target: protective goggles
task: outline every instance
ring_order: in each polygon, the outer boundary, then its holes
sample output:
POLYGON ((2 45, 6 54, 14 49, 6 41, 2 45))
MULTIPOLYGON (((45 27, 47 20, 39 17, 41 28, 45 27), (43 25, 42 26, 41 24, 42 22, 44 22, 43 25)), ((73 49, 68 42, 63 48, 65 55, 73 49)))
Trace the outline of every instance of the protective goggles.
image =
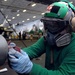
POLYGON ((45 30, 47 30, 52 33, 57 33, 61 31, 68 25, 69 25, 69 21, 64 20, 60 19, 50 18, 42 18, 41 21, 43 22, 45 30))

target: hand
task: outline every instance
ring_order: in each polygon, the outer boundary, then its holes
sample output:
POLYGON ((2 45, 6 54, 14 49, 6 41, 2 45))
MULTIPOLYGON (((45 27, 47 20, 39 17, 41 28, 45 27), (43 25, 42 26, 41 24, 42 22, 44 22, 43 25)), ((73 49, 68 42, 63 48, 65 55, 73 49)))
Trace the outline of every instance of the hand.
POLYGON ((16 72, 21 74, 25 73, 26 74, 30 72, 32 68, 33 64, 30 60, 27 54, 27 53, 22 50, 20 51, 22 52, 19 52, 15 50, 12 48, 10 48, 9 51, 8 56, 9 54, 9 58, 10 64, 12 69, 16 71, 16 72))
POLYGON ((16 50, 20 52, 21 49, 17 46, 16 45, 15 43, 9 41, 8 44, 8 48, 11 49, 9 48, 14 48, 16 50))

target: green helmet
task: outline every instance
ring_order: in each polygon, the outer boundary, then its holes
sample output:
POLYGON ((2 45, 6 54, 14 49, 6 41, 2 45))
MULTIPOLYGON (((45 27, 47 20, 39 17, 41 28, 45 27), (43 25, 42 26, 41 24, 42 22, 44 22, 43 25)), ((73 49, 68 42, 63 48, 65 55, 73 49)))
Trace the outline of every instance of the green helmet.
POLYGON ((68 6, 68 3, 64 2, 54 2, 56 3, 52 3, 49 7, 48 5, 47 10, 45 14, 44 13, 44 17, 57 18, 63 19, 66 15, 69 10, 69 8, 72 14, 72 11, 71 10, 68 6))
POLYGON ((43 22, 45 30, 47 29, 49 32, 53 33, 57 33, 61 31, 68 26, 70 26, 71 28, 72 24, 71 21, 74 16, 74 14, 72 10, 68 5, 68 3, 64 2, 56 2, 52 3, 49 7, 48 5, 47 10, 44 15, 44 17, 40 20, 43 22))

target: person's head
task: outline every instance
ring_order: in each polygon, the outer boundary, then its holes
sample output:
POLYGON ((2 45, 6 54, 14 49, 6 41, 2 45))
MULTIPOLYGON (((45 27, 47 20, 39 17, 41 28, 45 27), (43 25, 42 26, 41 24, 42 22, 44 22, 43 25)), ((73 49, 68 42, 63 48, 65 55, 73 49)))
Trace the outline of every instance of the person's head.
POLYGON ((42 21, 44 25, 44 29, 47 31, 47 35, 45 37, 48 43, 53 46, 55 45, 59 47, 64 46, 70 43, 71 39, 72 25, 74 21, 73 22, 74 17, 74 13, 70 7, 69 7, 68 3, 64 2, 55 2, 53 3, 47 7, 47 11, 45 12, 44 17, 40 20, 42 21))

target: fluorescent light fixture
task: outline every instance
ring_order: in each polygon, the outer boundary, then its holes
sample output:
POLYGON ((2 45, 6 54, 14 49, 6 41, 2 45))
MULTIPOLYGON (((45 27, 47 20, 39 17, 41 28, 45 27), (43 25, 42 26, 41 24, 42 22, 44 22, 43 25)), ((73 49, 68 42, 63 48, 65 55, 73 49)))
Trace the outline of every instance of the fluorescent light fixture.
POLYGON ((35 2, 34 4, 30 5, 33 7, 36 6, 35 2))
POLYGON ((23 12, 26 12, 26 10, 23 10, 23 12))
POLYGON ((26 20, 31 20, 29 18, 26 20))
POLYGON ((21 22, 26 22, 24 20, 21 22))
POLYGON ((20 14, 17 14, 17 16, 20 16, 20 14))
POLYGON ((8 0, 3 0, 6 1, 8 0))
POLYGON ((0 27, 4 25, 2 24, 0 24, 0 27))
POLYGON ((15 19, 15 17, 12 17, 12 19, 15 19))
POLYGON ((7 28, 4 28, 5 31, 7 28))
POLYGON ((8 19, 8 21, 11 21, 11 19, 8 19))
POLYGON ((44 15, 46 13, 41 13, 41 15, 44 15))
POLYGON ((33 18, 36 18, 36 16, 33 16, 33 18))

